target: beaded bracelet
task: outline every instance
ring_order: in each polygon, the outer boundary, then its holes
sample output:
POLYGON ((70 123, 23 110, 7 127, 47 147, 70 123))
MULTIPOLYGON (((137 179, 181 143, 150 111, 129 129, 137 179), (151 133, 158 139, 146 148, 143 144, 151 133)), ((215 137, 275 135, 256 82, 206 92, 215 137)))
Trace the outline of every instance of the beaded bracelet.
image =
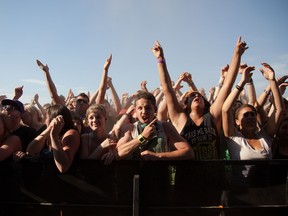
POLYGON ((236 85, 236 89, 239 89, 237 90, 242 91, 243 89, 244 88, 238 85, 236 85))

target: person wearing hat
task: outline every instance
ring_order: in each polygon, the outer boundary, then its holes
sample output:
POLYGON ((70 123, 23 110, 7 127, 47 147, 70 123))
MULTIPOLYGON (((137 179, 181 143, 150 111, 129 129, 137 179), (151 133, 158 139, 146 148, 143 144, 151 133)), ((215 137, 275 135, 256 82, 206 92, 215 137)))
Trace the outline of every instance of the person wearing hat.
POLYGON ((19 137, 21 141, 22 149, 22 150, 25 154, 28 144, 37 136, 37 131, 34 129, 23 124, 22 121, 22 116, 25 112, 23 103, 21 101, 17 100, 7 99, 5 99, 1 101, 2 107, 2 113, 4 113, 8 115, 9 123, 9 129, 11 133, 19 137))

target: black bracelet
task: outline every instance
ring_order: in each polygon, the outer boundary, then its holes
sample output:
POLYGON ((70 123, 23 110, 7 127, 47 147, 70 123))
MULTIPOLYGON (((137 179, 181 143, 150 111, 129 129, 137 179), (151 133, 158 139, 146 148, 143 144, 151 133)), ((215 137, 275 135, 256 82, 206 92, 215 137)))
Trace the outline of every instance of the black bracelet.
POLYGON ((244 88, 238 85, 236 85, 236 89, 239 89, 237 90, 242 91, 243 89, 244 88))
POLYGON ((264 93, 266 93, 268 96, 270 94, 269 91, 268 92, 265 88, 264 93))
POLYGON ((194 83, 192 80, 187 82, 189 86, 192 86, 194 83))

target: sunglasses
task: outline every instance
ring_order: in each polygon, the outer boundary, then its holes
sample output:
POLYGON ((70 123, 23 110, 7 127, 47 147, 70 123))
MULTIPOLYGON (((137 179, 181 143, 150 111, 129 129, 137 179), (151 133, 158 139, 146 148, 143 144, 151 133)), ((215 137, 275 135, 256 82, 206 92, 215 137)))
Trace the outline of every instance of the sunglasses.
POLYGON ((198 97, 202 97, 203 96, 199 93, 193 93, 189 96, 190 100, 192 100, 193 102, 194 98, 198 97))
POLYGON ((88 104, 88 101, 83 99, 77 99, 76 102, 76 104, 85 103, 83 104, 88 104))
POLYGON ((7 111, 11 111, 18 110, 15 106, 9 105, 5 105, 4 107, 3 105, 3 110, 7 111))
POLYGON ((250 111, 246 112, 242 115, 245 117, 249 117, 249 116, 253 117, 257 116, 256 115, 254 112, 250 111))

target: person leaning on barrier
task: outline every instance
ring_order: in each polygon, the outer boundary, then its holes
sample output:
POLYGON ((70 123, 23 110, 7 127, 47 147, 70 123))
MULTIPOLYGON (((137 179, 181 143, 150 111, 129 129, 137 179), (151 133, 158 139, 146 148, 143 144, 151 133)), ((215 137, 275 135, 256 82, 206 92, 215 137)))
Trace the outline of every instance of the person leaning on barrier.
POLYGON ((219 159, 219 144, 219 134, 221 130, 221 126, 222 106, 230 91, 237 76, 241 58, 246 49, 248 49, 245 42, 241 41, 241 37, 239 37, 235 47, 232 59, 224 82, 215 100, 212 105, 202 96, 195 86, 194 82, 190 80, 189 85, 194 87, 190 94, 186 96, 185 107, 180 105, 172 87, 170 75, 167 68, 166 60, 164 56, 164 50, 158 41, 155 42, 152 52, 157 60, 158 71, 161 85, 167 102, 169 118, 176 129, 189 143, 194 150, 196 159, 219 159))
POLYGON ((57 104, 50 106, 47 110, 46 123, 47 127, 44 131, 33 140, 29 144, 27 148, 27 154, 32 157, 39 156, 43 158, 53 159, 58 170, 62 173, 67 172, 73 163, 79 147, 80 145, 80 135, 77 129, 75 128, 70 111, 66 106, 57 104))
POLYGON ((141 158, 145 160, 164 160, 190 159, 194 159, 194 153, 192 149, 189 145, 179 134, 171 123, 159 121, 155 117, 157 110, 156 101, 154 96, 152 93, 140 91, 136 96, 135 103, 135 111, 138 121, 130 125, 123 137, 119 139, 115 150, 117 159, 130 158, 141 158))
MULTIPOLYGON (((257 110, 253 105, 245 104, 241 105, 233 114, 231 109, 234 103, 243 89, 245 84, 250 80, 251 73, 254 69, 254 66, 247 66, 242 73, 242 77, 235 89, 230 93, 223 106, 222 116, 223 118, 223 129, 231 159, 236 160, 268 160, 272 159, 272 141, 277 129, 283 108, 282 100, 279 88, 275 79, 275 73, 271 66, 266 63, 262 63, 264 68, 259 68, 265 78, 269 81, 274 100, 274 104, 273 105, 275 109, 272 115, 268 116, 267 122, 262 126, 257 125, 257 110)), ((270 182, 269 170, 266 168, 256 167, 256 165, 247 165, 234 167, 233 168, 231 184, 232 191, 229 200, 234 203, 245 203, 238 198, 238 192, 243 193, 244 188, 249 187, 253 187, 261 185, 266 185, 270 182)))
MULTIPOLYGON (((236 43, 230 65, 225 76, 225 80, 213 104, 210 104, 197 89, 191 78, 188 83, 192 90, 186 97, 183 106, 179 102, 171 84, 171 78, 167 66, 167 61, 164 56, 164 52, 163 48, 158 41, 155 41, 154 47, 151 49, 157 61, 158 72, 161 86, 167 103, 169 119, 178 132, 190 145, 194 151, 196 160, 211 160, 220 159, 223 150, 220 141, 222 114, 222 107, 224 102, 231 90, 237 75, 242 56, 248 48, 243 40, 239 37, 236 43)), ((195 205, 219 205, 222 192, 225 185, 225 177, 223 167, 215 165, 203 166, 196 166, 190 163, 189 166, 177 166, 175 178, 175 190, 177 198, 181 204, 185 203, 195 205), (184 186, 189 184, 189 187, 184 186)))
POLYGON ((37 131, 33 128, 23 124, 22 122, 22 118, 25 113, 24 105, 21 101, 13 99, 14 100, 8 99, 4 99, 1 103, 3 108, 2 113, 6 114, 8 118, 9 124, 8 123, 9 129, 10 130, 12 134, 17 136, 20 138, 22 149, 21 151, 17 151, 14 155, 14 160, 16 161, 20 161, 25 155, 26 149, 28 145, 37 135, 37 131))
POLYGON ((88 107, 86 114, 87 123, 90 128, 91 133, 85 133, 81 135, 80 158, 83 159, 93 159, 97 160, 101 159, 102 156, 108 152, 110 147, 112 148, 112 147, 109 143, 109 135, 106 131, 107 117, 107 112, 103 104, 93 104, 88 107))
POLYGON ((3 161, 11 157, 11 160, 13 154, 19 151, 22 151, 21 142, 20 138, 18 136, 11 134, 10 130, 9 129, 9 122, 8 117, 6 114, 0 113, 0 161, 3 161))

